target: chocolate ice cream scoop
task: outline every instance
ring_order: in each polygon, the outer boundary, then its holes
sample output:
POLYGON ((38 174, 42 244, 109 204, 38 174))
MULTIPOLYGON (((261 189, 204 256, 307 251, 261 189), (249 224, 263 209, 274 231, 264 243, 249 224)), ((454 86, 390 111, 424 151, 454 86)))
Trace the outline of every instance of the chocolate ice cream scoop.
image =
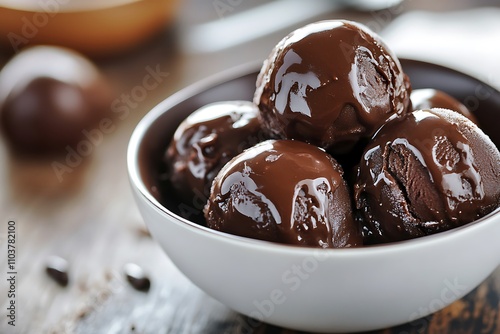
POLYGON ((409 239, 447 230, 473 221, 487 214, 497 208, 500 202, 500 153, 490 139, 472 122, 458 113, 445 109, 416 110, 402 120, 388 123, 379 130, 366 149, 360 164, 354 195, 357 209, 360 210, 364 223, 364 235, 367 243, 378 243, 409 239))
POLYGON ((465 105, 451 96, 442 91, 434 89, 416 89, 418 90, 413 90, 410 96, 412 104, 413 110, 419 110, 435 108, 440 108, 449 109, 457 112, 468 118, 475 123, 478 124, 476 118, 469 110, 465 105))
POLYGON ((362 138, 368 138, 391 117, 400 117, 404 115, 410 103, 410 83, 408 77, 404 74, 399 61, 378 36, 363 25, 353 22, 341 20, 319 21, 294 31, 278 43, 269 57, 264 63, 257 80, 254 102, 259 106, 265 129, 276 138, 285 139, 296 139, 317 145, 335 153, 345 153, 362 138))
POLYGON ((340 165, 330 156, 319 148, 299 141, 285 140, 269 140, 250 148, 230 161, 220 172, 214 180, 210 197, 204 211, 208 227, 221 231, 241 236, 282 243, 322 248, 358 246, 362 244, 360 229, 353 219, 349 194, 340 165))
POLYGON ((224 101, 210 104, 200 108, 194 112, 179 125, 165 154, 164 160, 167 166, 169 180, 176 192, 185 203, 192 206, 196 203, 203 203, 197 208, 200 212, 208 197, 212 181, 222 167, 231 159, 245 149, 263 140, 258 115, 257 107, 249 101, 224 101))

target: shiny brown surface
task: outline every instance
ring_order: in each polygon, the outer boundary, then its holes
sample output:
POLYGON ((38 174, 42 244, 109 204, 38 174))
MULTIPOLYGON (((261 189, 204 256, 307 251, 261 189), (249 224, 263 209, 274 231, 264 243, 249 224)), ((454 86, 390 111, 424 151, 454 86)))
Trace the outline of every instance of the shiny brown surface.
POLYGON ((0 73, 0 121, 3 134, 10 145, 14 153, 35 155, 58 154, 63 153, 66 146, 73 146, 74 150, 79 141, 85 139, 85 132, 93 130, 95 123, 101 121, 110 110, 111 96, 111 89, 105 79, 91 62, 82 56, 69 50, 55 47, 37 47, 22 52, 10 60, 0 73))
POLYGON ((339 164, 323 151, 316 147, 302 142, 289 140, 265 141, 247 150, 230 161, 215 178, 212 191, 205 212, 208 227, 232 234, 270 241, 305 246, 326 248, 337 247, 352 247, 361 245, 361 234, 353 219, 348 189, 342 177, 343 172, 339 164))
POLYGON ((403 116, 409 104, 410 83, 401 68, 400 63, 378 36, 363 26, 349 21, 331 20, 308 25, 293 32, 279 42, 263 65, 257 83, 257 88, 254 100, 259 106, 266 129, 274 136, 284 139, 299 139, 336 152, 344 153, 362 138, 370 137, 391 115, 403 116))
POLYGON ((465 105, 446 93, 435 89, 423 89, 413 90, 410 97, 411 99, 413 110, 429 109, 434 108, 440 108, 449 109, 458 112, 472 121, 477 124, 477 120, 473 114, 469 110, 465 105))
POLYGON ((497 148, 485 134, 469 120, 455 112, 445 109, 416 110, 402 120, 388 123, 379 130, 367 147, 361 161, 355 191, 356 206, 363 214, 366 239, 369 243, 389 242, 423 236, 450 229, 473 221, 496 209, 500 203, 500 154, 497 148))
POLYGON ((221 101, 203 107, 197 110, 179 125, 165 154, 164 161, 167 168, 165 177, 186 204, 195 207, 195 203, 199 200, 204 200, 208 199, 212 182, 219 171, 228 161, 245 149, 256 144, 264 139, 258 118, 258 108, 249 101, 221 101))

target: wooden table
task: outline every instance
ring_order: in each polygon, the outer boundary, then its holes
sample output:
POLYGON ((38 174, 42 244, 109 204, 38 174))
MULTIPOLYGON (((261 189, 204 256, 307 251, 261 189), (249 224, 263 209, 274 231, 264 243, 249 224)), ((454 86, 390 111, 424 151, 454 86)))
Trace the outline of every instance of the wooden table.
MULTIPOLYGON (((28 163, 13 159, 1 142, 0 149, 0 333, 262 333, 297 333, 293 331, 262 324, 249 331, 246 319, 203 293, 178 271, 149 235, 134 203, 129 186, 125 161, 128 140, 136 124, 148 110, 171 93, 211 73, 248 61, 265 57, 275 41, 271 39, 251 52, 235 52, 222 58, 218 55, 184 55, 176 47, 176 40, 170 36, 161 36, 138 51, 120 58, 99 61, 99 65, 112 82, 117 92, 117 98, 132 91, 142 80, 147 73, 147 67, 160 69, 169 73, 154 90, 148 92, 147 98, 130 108, 130 115, 123 120, 114 120, 115 130, 106 135, 90 156, 59 182, 49 163, 28 163), (8 304, 6 279, 8 275, 6 241, 9 221, 15 221, 16 237, 16 327, 8 326, 6 317, 8 304), (69 261, 69 286, 60 287, 44 273, 46 261, 53 253, 69 261), (123 265, 129 262, 137 263, 149 274, 152 284, 149 292, 141 292, 133 289, 124 278, 123 265)), ((438 313, 402 326, 373 333, 500 333, 500 270, 497 270, 475 290, 438 313)))

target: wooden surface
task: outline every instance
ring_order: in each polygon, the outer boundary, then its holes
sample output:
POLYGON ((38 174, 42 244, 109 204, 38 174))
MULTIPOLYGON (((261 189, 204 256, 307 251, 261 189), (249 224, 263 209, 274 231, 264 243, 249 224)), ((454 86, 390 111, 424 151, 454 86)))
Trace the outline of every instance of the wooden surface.
MULTIPOLYGON (((99 65, 114 85, 118 98, 141 85, 148 68, 159 68, 169 74, 164 80, 131 110, 127 118, 114 120, 115 130, 106 135, 90 156, 70 174, 64 174, 63 182, 59 182, 49 163, 32 163, 14 160, 0 141, 0 333, 272 333, 297 333, 293 331, 262 324, 250 328, 248 319, 230 310, 201 291, 179 272, 149 235, 134 203, 129 186, 125 161, 128 140, 135 125, 150 108, 173 92, 211 73, 251 60, 264 58, 276 41, 272 38, 262 43, 261 47, 248 52, 237 50, 228 55, 185 55, 179 51, 171 35, 161 36, 138 51, 120 58, 99 61, 99 65), (6 321, 7 291, 6 233, 8 220, 15 220, 17 241, 16 327, 8 326, 6 321), (62 288, 45 274, 45 261, 53 253, 69 261, 69 285, 62 288), (129 262, 137 263, 149 274, 152 284, 148 293, 136 291, 127 282, 123 273, 123 265, 129 262)), ((500 333, 500 270, 496 270, 486 281, 462 299, 433 315, 402 326, 373 333, 500 333)))

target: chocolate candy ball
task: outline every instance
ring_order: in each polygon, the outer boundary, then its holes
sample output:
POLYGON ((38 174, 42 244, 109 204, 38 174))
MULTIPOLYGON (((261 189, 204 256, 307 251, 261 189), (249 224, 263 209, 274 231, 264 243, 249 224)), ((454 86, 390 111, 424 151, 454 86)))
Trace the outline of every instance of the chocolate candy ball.
POLYGON ((90 131, 98 120, 102 118, 106 112, 110 110, 111 96, 111 90, 106 81, 93 64, 81 55, 69 50, 56 47, 39 46, 24 50, 11 59, 0 73, 0 122, 3 133, 13 152, 18 154, 43 155, 64 152, 64 147, 74 145, 83 138, 83 130, 90 131))
MULTIPOLYGON (((214 178, 222 167, 231 159, 245 149, 261 141, 262 134, 258 117, 258 109, 254 104, 248 101, 224 101, 207 105, 195 111, 179 125, 169 146, 163 158, 168 170, 168 177, 172 186, 183 201, 187 204, 194 206, 193 203, 201 202, 205 203, 210 191, 210 187, 214 178)), ((200 212, 203 207, 199 207, 200 212)))
POLYGON ((412 91, 411 95, 411 99, 413 110, 419 110, 435 108, 440 108, 449 109, 457 112, 468 118, 472 121, 477 124, 477 120, 475 117, 464 104, 442 91, 434 89, 418 89, 412 91))
POLYGON ((264 63, 258 78, 254 101, 260 108, 264 127, 274 138, 287 139, 298 139, 322 147, 334 153, 345 153, 362 138, 368 138, 391 117, 401 117, 405 114, 410 103, 410 84, 398 60, 378 36, 363 25, 349 21, 337 20, 316 22, 294 31, 278 43, 269 57, 264 63))
POLYGON ((361 212, 364 222, 364 232, 367 243, 391 242, 423 236, 447 230, 473 221, 489 213, 498 207, 500 202, 500 153, 490 139, 470 120, 455 112, 445 109, 416 110, 402 120, 388 123, 379 130, 366 149, 360 167, 354 194, 357 209, 361 212))
POLYGON ((269 140, 248 149, 233 159, 222 169, 214 180, 210 197, 204 211, 208 227, 228 233, 257 239, 295 245, 324 248, 337 247, 351 247, 361 245, 361 235, 358 226, 353 219, 349 194, 340 165, 329 155, 317 147, 299 141, 285 140, 269 140))

